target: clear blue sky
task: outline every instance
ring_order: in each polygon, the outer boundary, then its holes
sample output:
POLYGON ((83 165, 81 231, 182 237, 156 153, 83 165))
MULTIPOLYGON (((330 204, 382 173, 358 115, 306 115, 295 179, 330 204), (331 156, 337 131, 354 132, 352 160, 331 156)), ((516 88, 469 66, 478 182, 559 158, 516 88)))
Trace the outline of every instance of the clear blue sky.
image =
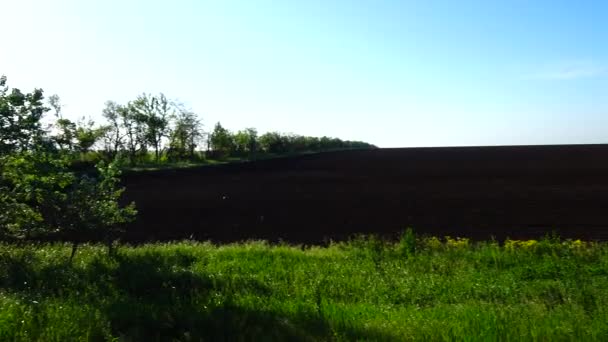
POLYGON ((218 120, 231 130, 254 126, 262 132, 271 130, 369 141, 383 147, 418 146, 586 143, 608 143, 608 1, 481 1, 328 1, 267 1, 263 0, 179 1, 140 1, 21 0, 0 2, 2 37, 0 51, 0 74, 7 74, 10 85, 27 90, 40 86, 49 95, 57 92, 62 98, 67 116, 89 115, 99 119, 105 100, 126 102, 142 92, 161 92, 180 100, 201 115, 208 129, 218 120))

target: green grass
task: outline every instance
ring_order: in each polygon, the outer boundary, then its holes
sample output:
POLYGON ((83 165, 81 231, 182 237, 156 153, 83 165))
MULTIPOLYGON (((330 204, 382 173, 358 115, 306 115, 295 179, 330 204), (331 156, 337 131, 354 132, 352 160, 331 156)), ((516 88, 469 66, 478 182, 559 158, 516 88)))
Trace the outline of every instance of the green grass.
POLYGON ((204 159, 200 161, 192 162, 188 161, 170 162, 167 161, 158 163, 153 162, 139 163, 134 166, 125 165, 123 168, 124 171, 129 172, 155 171, 159 170, 174 169, 179 169, 196 167, 212 165, 216 165, 232 163, 243 162, 248 160, 244 158, 232 157, 220 160, 212 159, 204 159))
MULTIPOLYGON (((173 169, 179 169, 196 167, 227 164, 253 161, 257 161, 290 157, 322 153, 324 152, 310 151, 301 152, 283 153, 279 154, 275 153, 260 153, 253 159, 246 157, 232 156, 221 159, 214 159, 206 158, 199 161, 177 161, 173 162, 165 160, 157 163, 152 159, 146 162, 140 162, 133 166, 127 165, 123 165, 123 171, 130 172, 140 172, 173 169)), ((325 152, 329 152, 332 150, 324 151, 325 152)))
POLYGON ((132 341, 265 340, 520 340, 608 340, 608 245, 604 243, 586 243, 549 239, 536 242, 508 242, 503 247, 491 242, 473 244, 466 240, 416 239, 406 235, 401 242, 391 244, 372 238, 362 238, 325 247, 304 248, 300 246, 270 245, 260 242, 216 246, 209 243, 188 242, 119 247, 115 256, 109 257, 103 247, 95 245, 82 246, 71 265, 69 245, 0 245, 0 341, 37 341, 106 340, 132 341))

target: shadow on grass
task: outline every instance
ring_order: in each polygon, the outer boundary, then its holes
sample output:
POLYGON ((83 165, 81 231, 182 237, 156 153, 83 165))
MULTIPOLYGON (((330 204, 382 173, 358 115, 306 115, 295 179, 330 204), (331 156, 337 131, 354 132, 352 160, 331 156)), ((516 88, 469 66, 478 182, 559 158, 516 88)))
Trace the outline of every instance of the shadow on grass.
MULTIPOLYGON (((244 277, 226 277, 192 271, 192 266, 197 260, 189 254, 152 252, 143 254, 118 254, 113 258, 98 256, 81 265, 59 261, 52 263, 43 262, 31 253, 21 253, 17 255, 0 255, 0 290, 31 300, 36 300, 42 303, 47 299, 83 304, 100 312, 100 319, 108 322, 111 329, 111 335, 127 341, 155 341, 176 340, 180 341, 219 340, 294 340, 299 341, 336 339, 397 340, 383 332, 344 322, 335 322, 323 317, 315 310, 304 310, 288 314, 276 311, 245 308, 238 305, 238 296, 246 293, 268 298, 272 297, 272 289, 257 280, 244 277)), ((62 324, 44 316, 26 318, 39 322, 38 329, 45 329, 45 325, 62 324)), ((86 332, 92 336, 103 336, 103 332, 86 332)))

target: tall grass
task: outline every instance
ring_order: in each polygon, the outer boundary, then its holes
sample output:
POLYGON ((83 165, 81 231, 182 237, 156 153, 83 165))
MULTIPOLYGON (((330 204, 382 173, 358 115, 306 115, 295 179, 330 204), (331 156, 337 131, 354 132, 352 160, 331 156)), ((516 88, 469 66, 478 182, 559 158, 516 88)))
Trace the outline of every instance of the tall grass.
POLYGON ((70 246, 59 244, 25 245, 0 245, 0 340, 38 341, 99 340, 142 341, 255 340, 525 340, 608 340, 608 248, 607 244, 547 239, 539 241, 508 241, 502 246, 494 242, 472 243, 465 239, 416 238, 410 231, 397 243, 388 243, 376 238, 358 238, 349 242, 309 248, 255 242, 218 246, 207 243, 187 242, 120 247, 114 256, 108 256, 103 246, 89 245, 81 248, 73 262, 69 263, 70 246))

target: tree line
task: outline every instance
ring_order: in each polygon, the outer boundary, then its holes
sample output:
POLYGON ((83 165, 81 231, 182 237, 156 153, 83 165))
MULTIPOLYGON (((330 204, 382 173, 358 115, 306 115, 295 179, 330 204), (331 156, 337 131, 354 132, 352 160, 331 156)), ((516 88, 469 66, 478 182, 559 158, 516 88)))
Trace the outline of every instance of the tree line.
POLYGON ((121 167, 126 163, 133 165, 146 162, 196 161, 206 158, 218 159, 232 157, 255 159, 264 154, 281 154, 326 151, 339 149, 374 148, 370 144, 325 137, 320 138, 270 132, 259 136, 256 129, 249 128, 232 133, 218 122, 210 133, 204 132, 199 116, 178 102, 169 100, 164 94, 153 95, 144 93, 126 104, 108 101, 103 110, 104 123, 100 125, 84 118, 74 121, 64 118, 60 96, 52 95, 46 100, 41 89, 26 93, 8 86, 6 76, 0 79, 0 241, 41 240, 63 240, 73 242, 72 258, 79 243, 86 241, 106 241, 110 251, 112 243, 135 217, 137 212, 134 203, 123 205, 119 201, 124 189, 119 186, 121 167), (49 111, 55 116, 52 124, 45 124, 43 119, 49 111), (95 168, 79 167, 83 161, 94 161, 95 168))
POLYGON ((156 163, 185 161, 196 162, 206 158, 217 159, 232 157, 254 159, 260 156, 329 151, 333 150, 374 148, 376 146, 360 141, 344 141, 338 138, 316 137, 269 132, 259 136, 256 128, 247 128, 233 133, 218 122, 211 132, 204 132, 201 117, 178 102, 170 100, 163 94, 153 95, 144 93, 125 104, 119 104, 113 101, 107 101, 102 113, 105 120, 103 124, 96 127, 92 121, 82 119, 76 123, 63 118, 59 96, 52 95, 49 102, 55 113, 56 118, 54 139, 63 148, 67 148, 85 154, 90 153, 95 145, 99 148, 95 151, 104 159, 111 160, 118 158, 125 160, 131 165, 152 161, 156 163))
POLYGON ((209 140, 209 147, 210 155, 220 157, 230 156, 243 157, 254 159, 258 154, 277 155, 311 152, 319 152, 336 150, 355 149, 361 149, 376 148, 373 145, 359 141, 344 141, 338 138, 320 137, 322 138, 290 134, 284 134, 277 132, 269 132, 259 136, 255 128, 249 128, 233 133, 226 129, 218 122, 211 133, 209 140))

